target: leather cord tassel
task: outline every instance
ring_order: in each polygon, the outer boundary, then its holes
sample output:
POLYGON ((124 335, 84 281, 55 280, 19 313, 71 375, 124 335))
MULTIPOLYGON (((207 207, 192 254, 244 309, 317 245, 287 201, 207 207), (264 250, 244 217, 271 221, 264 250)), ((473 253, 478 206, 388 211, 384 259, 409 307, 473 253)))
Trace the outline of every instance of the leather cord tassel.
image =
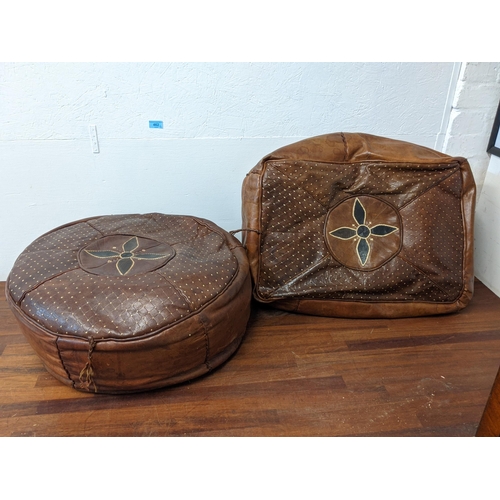
POLYGON ((84 367, 81 371, 79 377, 81 385, 81 388, 90 392, 90 386, 93 385, 94 387, 94 392, 97 393, 97 388, 93 379, 93 375, 94 373, 92 365, 92 357, 96 342, 93 337, 90 337, 89 342, 88 358, 87 362, 84 367))

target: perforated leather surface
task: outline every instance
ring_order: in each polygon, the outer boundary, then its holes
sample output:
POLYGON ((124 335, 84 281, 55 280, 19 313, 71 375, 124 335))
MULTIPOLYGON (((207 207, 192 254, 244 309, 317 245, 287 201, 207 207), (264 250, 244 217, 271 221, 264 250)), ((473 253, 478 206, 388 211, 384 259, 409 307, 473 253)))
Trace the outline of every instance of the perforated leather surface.
POLYGON ((364 134, 332 134, 301 141, 267 155, 248 175, 243 185, 243 215, 246 232, 244 241, 250 260, 256 299, 285 309, 329 315, 370 316, 406 316, 437 313, 436 304, 457 305, 441 311, 446 312, 460 308, 471 298, 473 282, 472 262, 474 197, 475 187, 468 163, 462 158, 453 158, 420 146, 364 134))
POLYGON ((34 241, 18 258, 12 270, 7 285, 11 298, 27 316, 49 331, 64 335, 98 338, 117 338, 136 337, 162 329, 194 313, 224 291, 232 281, 238 269, 238 263, 222 233, 207 221, 193 217, 158 214, 108 216, 80 221, 52 231, 34 241))

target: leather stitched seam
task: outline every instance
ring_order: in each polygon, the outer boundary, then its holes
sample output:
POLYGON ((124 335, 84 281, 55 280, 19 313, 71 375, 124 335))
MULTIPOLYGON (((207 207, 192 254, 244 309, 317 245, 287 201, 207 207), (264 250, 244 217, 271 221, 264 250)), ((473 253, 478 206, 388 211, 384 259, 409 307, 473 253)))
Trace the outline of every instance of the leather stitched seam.
POLYGON ((98 229, 92 224, 88 221, 85 221, 87 225, 91 227, 94 230, 100 234, 101 236, 105 236, 105 233, 102 231, 98 229))
MULTIPOLYGON (((439 285, 423 271, 418 267, 414 264, 410 262, 402 256, 399 253, 398 257, 421 274, 422 275, 426 277, 432 284, 442 292, 443 292, 445 296, 449 296, 449 293, 443 288, 439 285)), ((453 300, 455 299, 450 299, 453 300)))
MULTIPOLYGON (((463 283, 461 297, 467 292, 473 293, 474 284, 472 282, 472 289, 469 291, 467 276, 468 278, 468 264, 470 247, 468 242, 472 242, 472 251, 474 251, 474 214, 472 217, 472 223, 468 225, 468 217, 466 211, 466 205, 465 194, 468 190, 465 182, 462 182, 461 191, 461 201, 460 205, 463 237, 462 244, 462 277, 463 283)), ((464 179, 463 173, 461 178, 464 179)), ((474 274, 473 269, 471 274, 474 274)), ((475 206, 473 201, 473 207, 475 206)))
POLYGON ((80 267, 79 266, 74 268, 63 271, 44 280, 34 285, 29 289, 25 291, 21 297, 16 303, 20 308, 22 306, 21 305, 24 300, 28 294, 34 291, 41 286, 63 275, 80 269, 80 267))
POLYGON ((268 167, 267 162, 262 162, 262 166, 261 170, 257 175, 257 180, 258 182, 257 187, 258 201, 256 218, 258 221, 258 230, 260 231, 257 237, 258 239, 256 244, 257 248, 256 262, 257 266, 254 286, 253 289, 253 294, 256 296, 260 296, 259 290, 260 290, 262 264, 262 249, 264 240, 265 230, 263 222, 264 214, 263 215, 264 185, 264 180, 268 167))
POLYGON ((193 305, 192 304, 182 290, 181 290, 174 284, 165 276, 162 273, 158 272, 157 274, 163 279, 170 285, 171 285, 176 292, 185 300, 188 307, 190 313, 194 311, 193 305))
POLYGON ((344 160, 342 161, 346 162, 348 157, 348 146, 346 138, 343 132, 340 133, 344 146, 344 160))
POLYGON ((71 379, 71 378, 70 374, 65 365, 61 355, 60 349, 58 344, 59 344, 60 337, 56 337, 55 345, 56 345, 57 350, 59 359, 62 367, 66 373, 68 379, 71 383, 73 388, 75 388, 75 381, 71 379))
POLYGON ((414 198, 410 200, 404 204, 400 207, 399 208, 400 211, 404 209, 409 205, 434 188, 439 186, 439 184, 440 184, 448 179, 456 173, 460 171, 460 167, 459 166, 454 169, 453 169, 451 173, 445 177, 437 181, 433 184, 430 186, 424 191, 414 198))
POLYGON ((212 370, 209 362, 209 347, 210 349, 208 330, 208 323, 206 319, 203 315, 199 315, 199 321, 202 326, 204 331, 205 343, 205 347, 206 351, 204 363, 206 366, 208 370, 212 370))
POLYGON ((192 217, 192 220, 198 224, 199 225, 205 227, 210 231, 215 233, 219 236, 225 241, 227 240, 227 239, 224 233, 216 228, 210 226, 206 223, 200 219, 196 217, 192 217))

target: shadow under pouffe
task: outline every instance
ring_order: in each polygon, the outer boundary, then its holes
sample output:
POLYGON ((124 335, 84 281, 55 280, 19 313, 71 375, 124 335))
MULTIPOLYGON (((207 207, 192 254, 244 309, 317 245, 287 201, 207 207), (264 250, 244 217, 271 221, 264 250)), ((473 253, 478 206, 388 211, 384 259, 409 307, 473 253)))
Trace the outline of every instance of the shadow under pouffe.
POLYGON ((7 300, 26 337, 50 373, 60 381, 79 390, 102 393, 126 393, 154 389, 186 381, 207 373, 228 359, 241 343, 250 314, 251 284, 247 257, 239 241, 214 223, 200 217, 155 214, 96 217, 71 223, 48 232, 29 245, 16 261, 6 283, 7 300))

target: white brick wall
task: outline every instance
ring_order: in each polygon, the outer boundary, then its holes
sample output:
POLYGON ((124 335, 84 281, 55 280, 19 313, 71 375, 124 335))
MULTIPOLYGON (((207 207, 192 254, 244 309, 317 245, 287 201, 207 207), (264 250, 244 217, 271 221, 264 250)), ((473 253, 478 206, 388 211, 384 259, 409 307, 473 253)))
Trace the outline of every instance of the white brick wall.
POLYGON ((500 220, 500 158, 488 154, 486 150, 500 98, 500 63, 488 62, 462 63, 455 91, 445 139, 443 145, 443 152, 453 155, 465 156, 471 164, 478 190, 475 223, 475 275, 500 297, 500 241, 496 229, 500 220))
POLYGON ((446 134, 443 145, 442 151, 447 154, 467 157, 474 173, 479 195, 482 189, 489 162, 489 156, 486 151, 492 125, 500 98, 500 63, 488 62, 469 62, 462 65, 454 96, 446 134))

